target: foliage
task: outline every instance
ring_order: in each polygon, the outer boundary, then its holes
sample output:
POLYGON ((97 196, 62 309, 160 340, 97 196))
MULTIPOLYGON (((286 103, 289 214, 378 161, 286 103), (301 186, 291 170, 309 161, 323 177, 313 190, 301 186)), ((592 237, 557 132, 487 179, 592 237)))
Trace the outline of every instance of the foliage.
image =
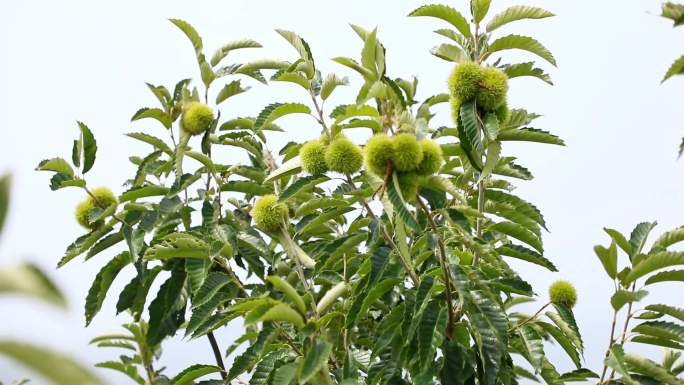
POLYGON ((650 248, 646 247, 648 237, 655 226, 655 222, 644 222, 637 225, 628 238, 616 230, 605 228, 611 242, 609 247, 596 246, 595 250, 609 278, 614 281, 615 291, 611 298, 611 304, 614 310, 613 321, 610 333, 610 344, 605 356, 605 364, 601 377, 601 382, 611 383, 618 375, 617 382, 628 384, 652 383, 681 384, 682 380, 677 378, 682 372, 675 364, 681 353, 676 350, 684 350, 684 310, 667 304, 659 303, 643 305, 649 293, 646 289, 652 285, 664 282, 680 282, 684 280, 684 270, 664 270, 684 264, 684 252, 669 250, 672 246, 684 240, 684 229, 678 228, 664 233, 653 242, 650 248), (657 363, 649 359, 624 352, 628 342, 666 348, 663 363, 657 363), (616 322, 623 313, 622 328, 616 322), (635 306, 636 302, 642 305, 638 310, 635 306), (631 325, 635 320, 638 325, 631 325))
MULTIPOLYGON (((437 18, 449 25, 435 32, 448 40, 430 52, 456 65, 446 87, 423 95, 416 78, 402 78, 389 73, 379 32, 352 25, 361 42, 360 58, 338 57, 332 59, 355 77, 356 83, 341 75, 321 73, 308 42, 292 31, 276 30, 295 51, 293 59, 225 63, 237 50, 262 47, 254 40, 237 40, 220 46, 208 61, 201 35, 185 20, 170 20, 190 41, 199 72, 198 80, 182 79, 171 88, 147 84, 159 106, 140 108, 131 120, 153 120, 167 130, 164 139, 141 131, 126 135, 151 146, 148 152, 129 157, 136 172, 125 182, 126 190, 106 205, 93 204, 78 217, 88 230, 69 245, 59 267, 83 255, 86 260, 112 250, 86 296, 86 323, 94 320, 108 295, 117 297, 116 312, 127 314, 126 332, 93 338, 98 346, 122 349, 128 353, 97 366, 118 371, 137 384, 224 384, 236 381, 254 384, 515 384, 526 378, 555 384, 599 378, 581 365, 584 343, 572 310, 578 295, 569 284, 555 285, 532 316, 515 311, 515 305, 535 300, 532 286, 509 265, 511 257, 556 272, 555 264, 543 253, 542 233, 548 226, 539 208, 513 192, 515 180, 532 180, 532 173, 504 151, 511 140, 564 146, 563 139, 530 125, 540 115, 508 106, 507 93, 518 77, 532 77, 552 85, 550 75, 532 62, 506 63, 506 50, 521 50, 556 66, 553 54, 534 37, 500 33, 501 27, 517 20, 548 18, 554 14, 536 7, 514 6, 489 16, 490 0, 471 0, 469 18, 450 6, 430 3, 415 10, 409 16, 437 18), (305 99, 272 101, 255 116, 222 116, 233 99, 250 89, 242 81, 273 87, 279 82, 304 93, 305 99), (190 339, 206 338, 217 362, 165 369, 156 364, 166 338, 181 334, 190 339), (305 115, 320 127, 305 144, 290 141, 276 153, 268 146, 273 131, 287 131, 288 115, 305 115), (245 331, 226 349, 232 366, 223 365, 225 341, 217 341, 213 332, 238 319, 245 331), (577 369, 560 374, 544 351, 550 343, 557 343, 577 369), (434 106, 449 102, 454 125, 437 127, 434 106), (326 109, 341 86, 355 86, 356 97, 326 109), (120 293, 109 293, 124 268, 136 274, 120 293), (365 130, 371 137, 366 143, 354 143, 353 130, 365 130), (235 164, 220 163, 216 155, 231 150, 235 164)), ((684 263, 684 256, 667 248, 684 238, 679 229, 660 238, 647 254, 643 250, 651 224, 640 224, 629 239, 610 229, 611 246, 596 248, 597 255, 618 288, 610 303, 616 313, 627 307, 625 333, 612 337, 605 364, 625 383, 680 383, 678 353, 670 353, 662 364, 623 352, 633 305, 647 294, 635 285, 641 279, 645 285, 682 278, 682 272, 660 270, 684 263), (630 266, 618 271, 618 246, 629 256, 630 266)), ((85 124, 79 122, 79 136, 73 143, 71 162, 61 156, 40 162, 38 170, 52 172, 51 190, 73 187, 83 190, 84 199, 95 194, 84 175, 94 167, 97 150, 96 138, 85 124)), ((681 349, 684 327, 661 317, 684 318, 682 309, 655 303, 638 317, 652 317, 633 328, 629 341, 681 349)))
MULTIPOLYGON (((89 371, 70 358, 46 348, 23 342, 5 339, 0 339, 0 354, 21 364, 36 373, 41 375, 51 383, 57 385, 100 385, 101 381, 89 371)), ((38 266, 28 263, 0 268, 0 295, 24 295, 64 309, 66 304, 64 296, 38 266)), ((10 199, 11 176, 5 175, 0 178, 0 234, 8 211, 10 199)), ((25 379, 11 383, 15 385, 24 385, 30 381, 25 379)), ((0 385, 2 385, 2 378, 0 378, 0 385)))

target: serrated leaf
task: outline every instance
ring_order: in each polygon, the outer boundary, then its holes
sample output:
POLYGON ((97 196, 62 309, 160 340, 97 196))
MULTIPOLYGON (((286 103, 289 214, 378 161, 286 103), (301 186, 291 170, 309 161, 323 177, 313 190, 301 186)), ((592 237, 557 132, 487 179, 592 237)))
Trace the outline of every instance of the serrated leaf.
POLYGON ((521 63, 508 65, 503 68, 503 72, 507 75, 509 79, 519 77, 534 77, 539 79, 550 85, 554 85, 550 77, 543 69, 534 67, 534 62, 527 62, 521 63))
POLYGON ((555 326, 546 322, 538 321, 534 323, 540 327, 549 334, 550 334, 552 338, 556 340, 576 366, 578 368, 580 368, 581 362, 580 355, 576 347, 571 340, 562 330, 555 326))
POLYGON ((475 101, 470 101, 462 104, 460 108, 459 113, 462 124, 459 124, 457 128, 459 133, 460 145, 466 153, 470 161, 472 166, 479 170, 482 170, 482 160, 481 160, 484 149, 481 136, 481 129, 475 101))
POLYGON ((611 297, 610 301, 613 308, 616 312, 620 310, 623 306, 629 303, 637 302, 644 298, 649 293, 644 290, 632 291, 628 291, 619 289, 611 297))
POLYGON ((525 243, 531 246, 540 253, 543 253, 543 246, 539 237, 531 231, 516 223, 506 221, 502 222, 496 223, 488 227, 488 231, 493 231, 502 233, 525 243))
POLYGON ((186 296, 185 287, 187 275, 184 269, 183 264, 177 263, 174 267, 169 278, 160 287, 156 297, 151 303, 148 308, 149 314, 149 328, 146 337, 147 343, 152 346, 159 344, 164 338, 174 335, 185 319, 185 314, 186 296))
POLYGON ((273 385, 289 385, 293 381, 295 376, 297 372, 297 363, 291 363, 282 366, 275 371, 273 378, 273 385))
POLYGON ((633 384, 636 382, 632 380, 627 367, 625 364, 624 357, 625 356, 624 351, 622 345, 617 344, 613 344, 609 349, 609 354, 607 358, 606 356, 605 363, 606 365, 614 370, 621 375, 623 379, 627 380, 628 384, 633 384))
POLYGON ((306 307, 305 303, 303 299, 292 285, 278 276, 267 276, 267 281, 271 283, 275 288, 285 294, 286 296, 295 306, 302 314, 306 314, 306 307))
POLYGON ((230 278, 227 274, 218 272, 210 272, 207 276, 201 286, 194 294, 192 304, 194 309, 208 302, 214 295, 231 282, 230 278))
POLYGON ((196 30, 188 23, 182 20, 178 19, 169 19, 169 21, 175 25, 185 34, 192 44, 195 51, 196 55, 200 55, 203 47, 202 39, 196 30))
POLYGON ((223 370, 219 367, 211 365, 196 364, 187 368, 175 376, 171 381, 171 385, 187 385, 194 384, 194 380, 209 374, 214 373, 220 372, 223 370))
POLYGON ((67 161, 62 158, 57 157, 55 158, 47 159, 40 162, 36 168, 37 171, 51 171, 68 175, 68 176, 73 178, 74 172, 72 168, 67 161))
POLYGON ((677 243, 684 241, 684 227, 680 227, 673 230, 663 233, 653 244, 651 248, 651 252, 656 251, 661 251, 666 249, 670 246, 677 243))
POLYGON ((332 345, 324 340, 318 339, 313 345, 310 351, 305 356, 298 369, 298 380, 300 385, 306 384, 309 380, 313 378, 323 366, 327 364, 328 358, 332 350, 332 345))
POLYGON ((60 353, 40 347, 28 344, 5 340, 0 340, 0 354, 13 360, 30 369, 34 372, 40 375, 55 385, 101 385, 104 383, 91 372, 72 359, 60 353))
POLYGON ((399 182, 396 173, 393 173, 392 178, 392 182, 387 184, 387 195, 395 211, 402 219, 406 225, 418 232, 422 230, 412 213, 408 209, 399 187, 399 182))
POLYGON ((684 270, 672 270, 670 271, 665 271, 657 273, 649 277, 644 283, 644 285, 648 285, 656 283, 665 282, 684 282, 684 270))
POLYGON ((616 244, 613 240, 609 248, 598 245, 593 248, 595 252, 602 264, 606 272, 610 278, 615 279, 617 275, 617 249, 616 244))
POLYGON ((632 247, 623 234, 618 231, 614 229, 608 228, 604 228, 604 230, 613 240, 626 254, 631 255, 632 251, 632 247))
POLYGON ((326 100, 338 86, 345 86, 349 84, 349 81, 347 77, 339 78, 335 73, 331 73, 327 75, 322 84, 320 94, 322 99, 326 100))
POLYGON ((81 139, 83 155, 83 160, 82 173, 85 174, 91 169, 94 164, 96 156, 97 148, 97 144, 93 134, 89 128, 85 124, 81 122, 77 122, 81 133, 81 139))
POLYGON ((500 38, 491 43, 488 49, 490 53, 511 49, 518 49, 530 52, 546 60, 550 63, 556 66, 556 61, 551 52, 535 39, 531 37, 519 35, 515 35, 511 34, 500 38))
POLYGON ((276 120, 284 116, 297 113, 310 114, 311 112, 310 108, 303 104, 297 103, 274 103, 269 105, 262 110, 256 119, 253 128, 258 129, 269 126, 276 120))
POLYGON ((217 49, 213 55, 210 61, 211 66, 216 66, 228 55, 230 51, 238 49, 251 48, 262 48, 261 44, 253 40, 249 39, 243 39, 241 40, 233 41, 226 44, 217 49))
POLYGON ((653 361, 645 358, 630 354, 625 354, 624 361, 634 371, 651 377, 663 384, 670 385, 680 385, 684 384, 684 381, 679 380, 679 379, 664 368, 653 361))
POLYGON ((472 291, 471 309, 468 310, 468 315, 470 320, 475 327, 472 329, 481 355, 481 359, 484 366, 484 373, 485 379, 484 384, 493 385, 502 364, 501 361, 503 355, 506 350, 508 330, 508 321, 505 314, 502 309, 479 291, 472 291))
POLYGON ((556 325, 572 342, 581 353, 583 350, 583 342, 572 311, 563 306, 553 305, 556 309, 556 313, 548 311, 545 313, 556 325))
POLYGON ((682 55, 672 63, 665 75, 661 83, 664 82, 673 76, 678 75, 684 74, 684 55, 682 55))
POLYGON ((422 6, 413 11, 408 15, 414 17, 421 16, 434 17, 446 21, 457 29, 460 33, 466 37, 470 37, 471 34, 468 22, 463 15, 453 8, 445 5, 437 4, 431 4, 422 6))
POLYGON ((167 128, 171 128, 172 121, 170 117, 167 113, 160 109, 156 108, 141 108, 132 116, 131 121, 135 121, 148 118, 154 119, 158 121, 163 124, 167 128))
POLYGON ((147 260, 152 260, 159 259, 163 260, 175 258, 195 258, 202 259, 209 258, 210 246, 204 241, 189 234, 183 233, 174 233, 165 237, 163 241, 147 248, 143 257, 147 260))
POLYGON ((648 274, 660 269, 677 265, 684 265, 684 252, 673 252, 663 251, 649 256, 636 264, 628 274, 621 279, 622 285, 627 285, 648 274))
POLYGON ((647 238, 651 231, 657 224, 657 222, 642 222, 637 225, 633 230, 630 235, 629 243, 631 248, 631 253, 629 253, 630 259, 631 261, 637 254, 641 253, 646 242, 647 238))
POLYGON ((329 178, 324 176, 306 176, 298 179, 294 182, 285 188, 280 194, 278 198, 279 202, 283 202, 296 195, 300 192, 307 190, 321 183, 325 182, 329 180, 329 178))
POLYGON ((484 18, 489 10, 490 5, 492 0, 471 0, 471 10, 475 23, 480 23, 484 18))
POLYGON ((554 264, 549 260, 544 257, 540 254, 536 252, 525 247, 518 245, 511 244, 503 246, 496 249, 499 254, 527 261, 528 262, 542 266, 553 272, 558 271, 554 264))
POLYGON ((216 103, 217 105, 221 103, 227 99, 231 97, 245 92, 251 88, 249 87, 242 88, 240 80, 236 80, 224 86, 218 94, 216 98, 216 103))
POLYGON ((541 370, 542 362, 544 355, 543 344, 541 336, 530 325, 524 325, 518 329, 518 333, 522 340, 530 363, 537 373, 541 370))
POLYGON ((161 139, 151 135, 144 133, 127 133, 126 136, 142 141, 151 145, 157 149, 162 151, 167 154, 172 154, 173 152, 169 146, 161 139))
POLYGON ((123 268, 131 262, 130 253, 126 251, 119 254, 115 257, 100 270, 96 276, 93 282, 86 298, 85 311, 86 327, 90 324, 92 320, 102 307, 108 291, 115 278, 123 268))
POLYGON ((432 48, 430 51, 431 54, 441 59, 452 62, 457 63, 464 62, 470 60, 466 52, 461 48, 455 45, 449 44, 442 44, 432 48))
POLYGON ((679 342, 684 342, 684 326, 668 321, 648 321, 640 324, 633 328, 632 332, 665 339, 672 340, 679 342))
POLYGON ((501 147, 501 143, 495 140, 488 143, 487 147, 487 151, 486 160, 479 177, 478 178, 478 183, 483 180, 490 176, 496 165, 497 165, 500 158, 501 147))
POLYGON ((524 127, 517 129, 512 129, 501 131, 498 136, 498 139, 502 141, 523 141, 558 145, 564 146, 565 142, 561 138, 546 131, 528 127, 524 127))
POLYGON ((169 191, 169 189, 165 187, 153 185, 146 185, 148 186, 136 187, 131 189, 123 193, 119 198, 120 202, 122 203, 135 200, 141 198, 153 196, 161 196, 166 195, 169 191))
POLYGON ((535 7, 516 5, 508 8, 493 17, 487 25, 486 29, 488 33, 508 23, 519 20, 526 19, 540 19, 555 16, 554 14, 543 9, 535 7))

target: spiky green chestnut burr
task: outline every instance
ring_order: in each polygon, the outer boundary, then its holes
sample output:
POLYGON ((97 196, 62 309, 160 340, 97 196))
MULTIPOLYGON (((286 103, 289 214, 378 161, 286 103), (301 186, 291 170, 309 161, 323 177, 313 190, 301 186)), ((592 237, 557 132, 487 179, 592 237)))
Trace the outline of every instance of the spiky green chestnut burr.
POLYGON ((442 149, 438 143, 430 139, 425 138, 419 142, 423 153, 423 158, 416 170, 416 173, 424 176, 431 175, 439 171, 442 164, 443 158, 442 149))
POLYGON ((366 168, 376 175, 381 176, 385 175, 388 162, 391 162, 393 157, 393 148, 392 139, 385 134, 376 134, 368 140, 364 149, 366 168))
POLYGON ((325 163, 330 170, 342 173, 348 175, 353 174, 359 171, 363 164, 363 153, 359 146, 358 146, 349 139, 342 137, 338 137, 331 143, 325 151, 325 163))
POLYGON ((479 83, 479 92, 477 92, 476 101, 478 107, 486 111, 494 111, 505 102, 508 89, 508 78, 504 72, 494 67, 486 67, 482 69, 482 77, 479 83))
POLYGON ((452 72, 448 80, 448 88, 451 96, 457 97, 460 101, 469 101, 475 99, 480 89, 480 83, 483 78, 483 72, 481 67, 477 63, 471 62, 459 63, 452 72))
POLYGON ((278 198, 274 195, 265 195, 257 200, 250 214, 259 228, 269 232, 274 232, 279 229, 283 220, 287 217, 288 211, 287 205, 283 203, 278 203, 278 198))
POLYGON ((577 293, 575 287, 571 283, 567 281, 560 280, 553 283, 549 288, 549 297, 551 303, 564 306, 571 310, 574 307, 577 301, 577 293))
POLYGON ((303 170, 313 175, 317 175, 322 174, 328 171, 325 159, 326 146, 319 140, 312 140, 305 143, 301 148, 299 152, 303 170))
POLYGON ((421 147, 413 134, 406 133, 397 135, 392 138, 393 156, 392 161, 395 167, 398 171, 405 172, 414 171, 419 166, 423 159, 423 152, 421 147))
POLYGON ((208 105, 198 102, 189 102, 183 107, 183 111, 181 119, 181 127, 183 131, 193 136, 202 134, 210 128, 214 120, 213 111, 208 105))

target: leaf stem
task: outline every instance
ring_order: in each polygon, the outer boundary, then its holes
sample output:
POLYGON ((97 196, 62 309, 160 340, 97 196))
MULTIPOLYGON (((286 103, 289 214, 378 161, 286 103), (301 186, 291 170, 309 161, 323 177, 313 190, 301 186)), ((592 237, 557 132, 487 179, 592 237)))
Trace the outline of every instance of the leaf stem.
POLYGON ((551 302, 549 302, 545 304, 534 314, 523 321, 519 323, 513 327, 509 329, 509 332, 513 331, 517 329, 531 321, 537 318, 542 311, 550 305, 551 305, 551 302))

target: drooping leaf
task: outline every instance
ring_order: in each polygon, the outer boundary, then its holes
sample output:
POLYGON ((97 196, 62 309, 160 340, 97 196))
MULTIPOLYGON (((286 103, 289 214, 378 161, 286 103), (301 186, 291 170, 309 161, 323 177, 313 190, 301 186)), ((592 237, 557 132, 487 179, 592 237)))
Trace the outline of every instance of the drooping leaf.
POLYGON ((47 349, 28 344, 5 340, 0 340, 0 355, 6 356, 46 378, 52 383, 56 385, 103 385, 102 381, 88 370, 72 359, 61 354, 47 349))
POLYGON ((69 177, 73 177, 74 173, 73 169, 65 159, 57 157, 55 158, 47 159, 40 162, 36 168, 36 170, 41 171, 52 171, 68 175, 69 177))
POLYGON ((81 132, 81 139, 83 155, 83 160, 82 173, 84 174, 88 172, 93 166, 95 161, 97 149, 97 144, 93 134, 89 128, 82 122, 78 122, 78 125, 81 132))
POLYGON ((498 136, 498 139, 502 141, 523 141, 558 145, 564 146, 565 142, 561 138, 546 131, 528 127, 524 127, 517 129, 512 129, 501 131, 498 136))
POLYGON ((300 385, 306 384, 323 366, 327 364, 328 358, 332 350, 332 345, 326 341, 319 338, 313 345, 311 350, 306 354, 298 369, 298 380, 300 385))
POLYGON ((675 252, 663 251, 649 256, 636 264, 628 274, 621 279, 622 285, 627 285, 650 273, 663 268, 679 265, 684 265, 684 252, 675 252))
POLYGON ((447 22, 457 29, 460 33, 466 37, 470 37, 471 34, 468 22, 463 15, 453 8, 442 4, 431 4, 422 6, 411 12, 409 15, 414 17, 421 16, 434 17, 443 20, 447 22))
POLYGON ((488 50, 490 53, 511 49, 518 49, 530 52, 546 60, 555 66, 556 65, 556 61, 551 52, 538 41, 531 37, 519 35, 508 35, 497 39, 491 43, 488 50))
POLYGON ((211 365, 196 364, 187 368, 175 376, 171 381, 171 385, 186 385, 195 384, 194 380, 204 376, 213 373, 217 373, 223 370, 219 367, 211 365))
POLYGON ((493 17, 487 25, 486 29, 488 33, 508 23, 519 20, 526 19, 540 19, 555 16, 554 14, 543 9, 535 7, 516 5, 508 8, 493 17))
POLYGON ((676 75, 679 75, 684 74, 684 55, 682 55, 671 64, 671 65, 664 76, 663 80, 660 82, 664 82, 670 78, 676 75))
POLYGON ((598 245, 593 248, 595 252, 602 264, 606 272, 610 278, 615 279, 617 274, 617 249, 616 244, 613 240, 609 248, 598 245))
POLYGON ((397 214, 401 217, 405 224, 415 231, 419 231, 421 229, 412 213, 408 209, 399 187, 399 182, 396 173, 393 173, 391 183, 388 183, 387 190, 387 196, 397 214))
POLYGON ((347 77, 338 77, 335 73, 331 73, 327 75, 322 84, 320 94, 322 99, 326 100, 338 86, 348 85, 349 81, 347 77))
POLYGON ((502 246, 496 249, 499 254, 519 259, 542 266, 552 271, 558 271, 554 264, 549 260, 544 257, 540 254, 534 251, 519 245, 510 244, 508 245, 502 246))
POLYGON ((499 232, 521 241, 531 246, 540 253, 543 253, 543 247, 540 238, 536 234, 516 223, 505 221, 503 222, 496 223, 488 227, 488 231, 499 232))
POLYGON ((307 114, 311 113, 310 108, 303 104, 297 103, 273 103, 264 108, 257 117, 254 124, 254 128, 258 129, 269 126, 277 119, 287 115, 296 113, 307 114))
POLYGON ((211 66, 216 66, 228 55, 230 51, 238 49, 253 48, 260 48, 263 46, 261 44, 253 40, 247 39, 243 39, 230 42, 225 44, 215 51, 210 61, 211 66))
POLYGON ((231 97, 247 91, 250 87, 243 88, 241 85, 240 80, 236 80, 224 86, 218 94, 216 98, 216 103, 217 105, 221 103, 227 99, 231 97))
POLYGON ((625 305, 629 303, 637 302, 644 298, 649 293, 644 290, 632 291, 622 290, 620 289, 615 292, 611 298, 611 304, 614 310, 618 311, 625 305))
POLYGON ((86 327, 90 324, 92 320, 102 307, 108 291, 115 278, 123 268, 131 262, 129 251, 124 251, 115 257, 101 269, 96 276, 93 282, 86 298, 85 311, 86 327))
POLYGON ((302 297, 297 293, 296 289, 285 280, 284 280, 278 276, 270 276, 266 278, 275 288, 284 293, 287 297, 303 315, 306 313, 306 308, 305 303, 302 297))
POLYGON ((684 309, 664 304, 651 304, 653 305, 648 305, 644 308, 647 310, 664 314, 675 318, 679 320, 684 322, 684 309))
POLYGON ((531 327, 527 325, 524 325, 518 329, 518 333, 522 340, 525 348, 527 352, 527 356, 531 364, 537 373, 541 370, 542 363, 544 356, 543 344, 541 336, 531 327))

